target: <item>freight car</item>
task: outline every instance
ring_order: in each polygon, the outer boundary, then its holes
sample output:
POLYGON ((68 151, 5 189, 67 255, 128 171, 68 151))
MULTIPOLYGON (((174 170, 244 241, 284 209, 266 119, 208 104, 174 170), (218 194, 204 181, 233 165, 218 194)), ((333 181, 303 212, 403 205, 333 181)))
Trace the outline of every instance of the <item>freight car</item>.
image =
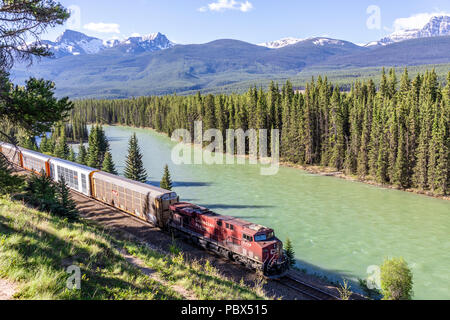
POLYGON ((0 142, 0 151, 6 157, 9 162, 26 170, 39 174, 44 174, 57 182, 63 178, 72 190, 114 207, 135 217, 160 228, 182 236, 206 249, 241 263, 249 268, 261 271, 268 277, 279 277, 287 270, 288 264, 283 249, 283 243, 276 238, 273 230, 265 227, 232 217, 219 215, 209 210, 190 203, 180 202, 177 193, 100 171, 96 169, 29 150, 0 142))

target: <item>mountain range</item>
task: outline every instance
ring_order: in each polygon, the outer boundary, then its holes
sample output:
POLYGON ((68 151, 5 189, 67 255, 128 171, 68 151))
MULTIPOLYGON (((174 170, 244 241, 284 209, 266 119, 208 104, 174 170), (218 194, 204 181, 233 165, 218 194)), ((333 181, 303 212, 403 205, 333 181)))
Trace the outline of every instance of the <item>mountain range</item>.
POLYGON ((389 36, 382 39, 378 41, 367 44, 368 47, 375 46, 382 46, 404 41, 407 40, 423 38, 445 36, 450 36, 450 16, 434 16, 423 28, 403 30, 401 31, 395 32, 389 36))
POLYGON ((133 36, 121 41, 117 39, 113 39, 105 41, 97 38, 91 37, 79 32, 71 30, 66 30, 62 35, 57 38, 55 42, 46 40, 42 41, 42 45, 48 48, 53 53, 55 58, 61 58, 67 56, 73 55, 75 56, 89 54, 97 54, 105 50, 113 48, 119 48, 122 52, 131 53, 135 53, 150 52, 167 49, 173 47, 174 45, 166 36, 158 32, 143 36, 133 36))
POLYGON ((246 89, 250 83, 258 83, 263 80, 296 78, 302 72, 314 70, 324 74, 331 70, 344 70, 350 68, 401 66, 450 63, 450 35, 448 17, 434 17, 423 29, 405 32, 402 38, 399 33, 365 46, 360 46, 347 41, 322 37, 303 39, 288 38, 273 42, 257 45, 237 40, 227 39, 218 40, 203 44, 182 45, 171 42, 165 35, 158 33, 119 40, 104 41, 69 29, 54 42, 48 41, 43 42, 55 55, 50 59, 46 58, 29 68, 23 64, 18 66, 11 72, 15 82, 22 83, 31 76, 40 77, 53 80, 56 84, 58 96, 68 95, 72 98, 121 98, 133 96, 176 93, 181 94, 191 93, 197 90, 208 92, 229 87, 246 89))

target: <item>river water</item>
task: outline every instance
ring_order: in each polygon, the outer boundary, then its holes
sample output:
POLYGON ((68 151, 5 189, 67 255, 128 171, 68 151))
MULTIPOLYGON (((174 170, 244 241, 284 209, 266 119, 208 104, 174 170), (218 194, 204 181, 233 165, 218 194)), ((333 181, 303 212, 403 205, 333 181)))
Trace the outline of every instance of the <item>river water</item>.
MULTIPOLYGON (((282 242, 288 237, 293 241, 298 267, 312 274, 316 273, 335 281, 345 278, 357 283, 358 278, 368 278, 368 267, 380 265, 386 257, 404 257, 410 266, 414 275, 414 290, 416 299, 450 299, 450 202, 404 192, 379 188, 361 183, 310 174, 295 168, 280 168, 279 173, 273 176, 261 176, 259 165, 174 165, 171 160, 171 152, 175 144, 168 138, 151 130, 106 126, 105 131, 109 139, 114 161, 119 172, 123 171, 129 137, 136 132, 144 157, 144 163, 149 175, 149 182, 159 186, 165 164, 169 165, 175 190, 180 196, 182 201, 187 201, 208 207, 218 213, 243 218, 273 228, 282 242)), ((198 149, 193 152, 203 152, 198 149)))

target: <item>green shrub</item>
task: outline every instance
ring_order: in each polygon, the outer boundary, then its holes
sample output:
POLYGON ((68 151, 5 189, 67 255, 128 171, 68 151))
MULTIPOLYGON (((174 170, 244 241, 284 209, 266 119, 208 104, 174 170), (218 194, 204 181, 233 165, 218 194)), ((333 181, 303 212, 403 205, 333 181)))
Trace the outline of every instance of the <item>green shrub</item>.
POLYGON ((403 258, 395 258, 390 260, 386 260, 381 267, 381 283, 382 293, 384 297, 383 300, 410 300, 413 295, 413 276, 406 262, 403 258))

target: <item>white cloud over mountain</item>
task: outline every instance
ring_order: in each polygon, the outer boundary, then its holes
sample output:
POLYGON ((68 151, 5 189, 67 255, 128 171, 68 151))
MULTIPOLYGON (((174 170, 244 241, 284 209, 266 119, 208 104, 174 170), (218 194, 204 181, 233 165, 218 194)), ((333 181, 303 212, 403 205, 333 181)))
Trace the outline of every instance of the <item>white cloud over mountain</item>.
POLYGON ((238 10, 242 12, 247 12, 253 9, 253 5, 250 1, 241 2, 233 0, 218 0, 215 2, 210 3, 206 6, 202 7, 197 10, 201 12, 214 11, 219 11, 217 12, 228 10, 238 10))
POLYGON ((89 23, 85 25, 84 24, 83 28, 91 31, 102 33, 113 33, 120 34, 120 26, 119 24, 111 23, 89 23))
POLYGON ((422 13, 416 14, 406 18, 399 18, 395 20, 393 26, 394 32, 398 32, 408 30, 416 29, 420 29, 424 27, 430 20, 432 18, 436 16, 450 16, 450 13, 444 12, 435 12, 433 13, 422 13))

